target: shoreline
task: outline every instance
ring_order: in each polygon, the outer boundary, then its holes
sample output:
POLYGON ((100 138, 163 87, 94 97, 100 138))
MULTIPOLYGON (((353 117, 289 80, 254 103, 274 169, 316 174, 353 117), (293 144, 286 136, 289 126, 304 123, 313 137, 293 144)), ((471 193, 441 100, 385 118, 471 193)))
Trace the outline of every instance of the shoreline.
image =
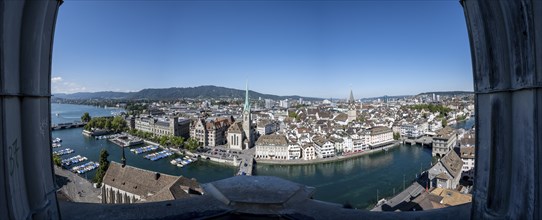
POLYGON ((305 165, 325 163, 329 163, 341 161, 356 158, 361 156, 384 151, 391 148, 396 147, 401 145, 401 141, 395 141, 395 143, 391 143, 380 148, 362 152, 350 155, 344 156, 340 156, 329 158, 309 160, 267 160, 255 159, 256 164, 261 163, 259 164, 278 165, 305 165))
MULTIPOLYGON (((311 160, 304 160, 300 159, 294 160, 263 160, 254 158, 255 166, 258 164, 277 165, 304 165, 317 164, 330 163, 342 161, 357 158, 362 156, 380 152, 385 151, 388 149, 401 146, 402 141, 396 140, 389 144, 383 146, 376 149, 366 151, 344 156, 338 156, 330 158, 325 158, 323 159, 319 158, 311 160)), ((145 144, 157 145, 159 148, 164 149, 172 150, 175 154, 179 155, 183 155, 198 156, 201 160, 205 160, 219 164, 228 166, 233 167, 237 167, 238 165, 232 163, 235 161, 215 157, 207 155, 202 155, 197 153, 193 153, 188 151, 181 152, 181 150, 167 147, 160 145, 157 143, 141 138, 145 144)))

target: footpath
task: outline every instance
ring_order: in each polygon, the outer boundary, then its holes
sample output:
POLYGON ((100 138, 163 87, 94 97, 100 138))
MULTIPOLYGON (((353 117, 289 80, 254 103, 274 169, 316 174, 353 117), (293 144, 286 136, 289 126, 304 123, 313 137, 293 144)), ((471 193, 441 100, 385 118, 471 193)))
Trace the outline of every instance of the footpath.
POLYGON ((95 203, 101 203, 101 194, 100 189, 95 188, 91 182, 80 176, 69 171, 56 166, 54 166, 55 178, 56 183, 60 187, 59 191, 60 191, 70 199, 74 202, 95 203))

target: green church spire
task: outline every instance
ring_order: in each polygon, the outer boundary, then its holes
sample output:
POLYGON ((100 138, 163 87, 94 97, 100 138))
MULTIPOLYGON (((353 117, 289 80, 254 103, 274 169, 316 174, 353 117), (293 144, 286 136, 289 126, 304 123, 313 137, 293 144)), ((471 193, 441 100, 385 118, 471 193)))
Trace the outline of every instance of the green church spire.
POLYGON ((246 93, 244 107, 244 111, 250 111, 250 104, 249 97, 248 82, 246 84, 246 93))

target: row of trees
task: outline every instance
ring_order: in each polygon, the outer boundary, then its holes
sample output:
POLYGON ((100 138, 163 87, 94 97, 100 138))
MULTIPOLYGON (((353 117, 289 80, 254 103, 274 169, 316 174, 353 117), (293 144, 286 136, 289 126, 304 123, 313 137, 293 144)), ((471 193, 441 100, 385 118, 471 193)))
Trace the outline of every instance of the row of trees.
POLYGON ((451 109, 442 105, 428 104, 420 104, 416 105, 412 105, 408 107, 411 109, 416 110, 424 110, 428 111, 432 113, 439 112, 441 116, 446 116, 449 112, 453 111, 451 109))
POLYGON ((129 134, 148 140, 158 143, 163 146, 166 146, 178 148, 183 148, 192 151, 196 150, 200 145, 198 141, 196 139, 190 138, 186 139, 182 137, 172 136, 159 136, 149 132, 139 131, 141 130, 138 130, 132 129, 128 131, 129 134))
MULTIPOLYGON (((114 117, 100 117, 92 118, 88 120, 88 122, 84 127, 85 130, 89 130, 89 131, 94 128, 100 129, 104 129, 115 132, 120 132, 125 131, 128 129, 127 122, 121 117, 123 116, 116 116, 114 117)), ((86 113, 81 117, 87 119, 87 118, 86 116, 85 118, 86 113)), ((89 115, 88 118, 89 118, 91 117, 89 115)))

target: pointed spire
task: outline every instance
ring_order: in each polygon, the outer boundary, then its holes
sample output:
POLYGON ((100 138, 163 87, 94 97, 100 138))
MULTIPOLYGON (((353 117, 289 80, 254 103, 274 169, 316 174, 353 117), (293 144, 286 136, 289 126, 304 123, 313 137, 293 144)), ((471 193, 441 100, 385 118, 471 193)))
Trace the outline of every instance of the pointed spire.
POLYGON ((249 95, 248 84, 248 80, 246 83, 246 93, 244 107, 244 111, 250 111, 250 106, 249 95))
POLYGON ((355 102, 352 89, 351 90, 350 92, 349 103, 354 103, 355 102))

